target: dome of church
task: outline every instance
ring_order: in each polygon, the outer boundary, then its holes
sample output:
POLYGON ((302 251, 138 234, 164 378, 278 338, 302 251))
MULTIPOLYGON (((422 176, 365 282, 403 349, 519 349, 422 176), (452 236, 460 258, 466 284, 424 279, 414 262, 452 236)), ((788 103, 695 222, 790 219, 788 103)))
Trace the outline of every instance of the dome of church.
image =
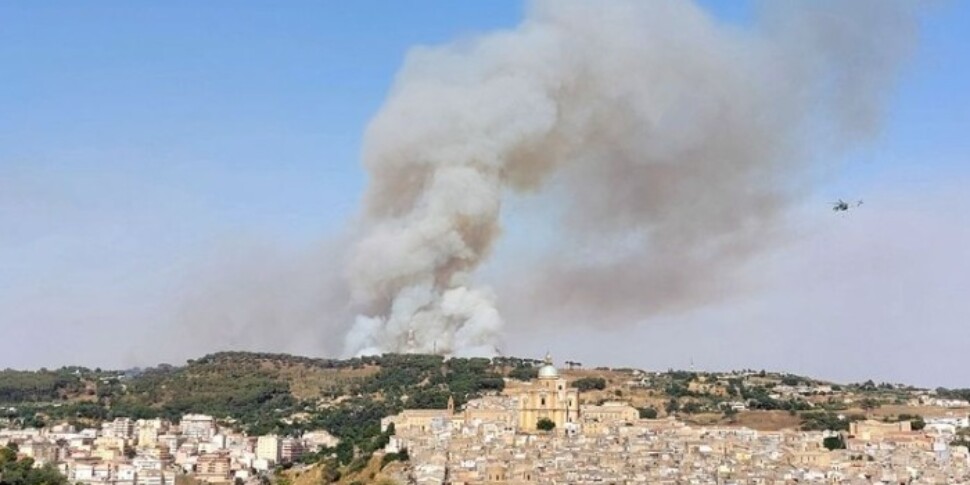
POLYGON ((541 379, 551 379, 559 377, 558 371, 552 363, 552 359, 551 355, 547 353, 544 364, 538 371, 538 377, 541 379))

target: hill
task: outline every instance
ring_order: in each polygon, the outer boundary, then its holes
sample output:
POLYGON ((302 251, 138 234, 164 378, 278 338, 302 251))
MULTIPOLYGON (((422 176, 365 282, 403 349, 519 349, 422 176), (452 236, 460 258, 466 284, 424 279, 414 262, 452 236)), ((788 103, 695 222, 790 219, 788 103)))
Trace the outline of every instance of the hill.
MULTIPOLYGON (((222 423, 256 436, 264 434, 298 435, 311 430, 325 429, 341 440, 338 446, 304 458, 304 462, 320 464, 313 470, 352 477, 378 474, 370 457, 390 439, 380 428, 380 419, 408 408, 445 408, 451 396, 458 406, 480 395, 502 391, 508 383, 535 378, 540 360, 505 357, 492 359, 391 354, 342 360, 312 358, 270 353, 222 352, 191 360, 182 366, 160 365, 152 368, 118 371, 73 367, 34 371, 0 370, 0 426, 39 427, 50 422, 68 422, 87 427, 117 417, 178 419, 186 413, 211 414, 222 423)), ((847 429, 849 421, 867 416, 888 420, 911 419, 916 425, 923 417, 949 412, 926 398, 970 399, 970 390, 923 390, 901 385, 866 383, 841 385, 790 374, 751 370, 719 373, 677 371, 653 372, 624 368, 584 369, 571 361, 560 373, 579 391, 581 404, 597 404, 615 399, 631 403, 646 418, 674 415, 690 423, 740 425, 766 430, 789 428, 816 429, 847 429)))
MULTIPOLYGON (((340 360, 265 353, 220 352, 189 361, 184 366, 160 365, 152 368, 118 371, 72 367, 40 371, 0 370, 0 405, 17 409, 6 418, 92 421, 122 416, 137 418, 161 417, 175 419, 186 413, 207 413, 254 431, 295 432, 323 414, 333 414, 341 410, 379 407, 382 413, 408 408, 444 408, 452 395, 459 406, 471 397, 505 388, 503 378, 527 380, 534 377, 539 360, 506 357, 493 359, 448 359, 432 355, 397 354, 340 360)), ((683 415, 722 414, 725 403, 742 402, 753 411, 806 412, 814 409, 870 411, 891 406, 904 410, 919 389, 898 385, 868 383, 840 385, 791 374, 749 371, 718 373, 676 371, 656 372, 619 368, 582 369, 571 363, 562 373, 582 394, 583 402, 593 404, 612 399, 622 399, 641 409, 654 409, 659 416, 674 412, 683 415), (847 405, 845 396, 856 396, 855 406, 847 405)), ((931 392, 941 397, 969 399, 970 391, 939 389, 931 392)))

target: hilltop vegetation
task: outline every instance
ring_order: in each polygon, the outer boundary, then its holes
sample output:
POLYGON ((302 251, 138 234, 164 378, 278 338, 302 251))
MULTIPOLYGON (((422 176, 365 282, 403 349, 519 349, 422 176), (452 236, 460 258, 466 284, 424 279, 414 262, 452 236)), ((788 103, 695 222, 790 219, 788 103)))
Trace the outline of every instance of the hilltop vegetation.
POLYGON ((66 368, 57 371, 40 370, 35 372, 8 370, 0 372, 0 403, 53 401, 74 396, 84 390, 85 386, 81 379, 72 369, 66 368))
POLYGON ((453 358, 429 355, 388 355, 344 360, 316 359, 279 354, 228 352, 211 354, 181 366, 163 365, 130 373, 73 368, 39 372, 0 371, 0 403, 7 409, 1 416, 10 425, 27 427, 67 421, 83 427, 116 417, 147 418, 159 417, 175 421, 185 413, 210 414, 225 423, 254 435, 273 433, 296 436, 310 430, 325 429, 342 440, 339 445, 307 460, 333 459, 335 467, 362 467, 374 451, 385 446, 390 434, 380 432, 380 419, 408 408, 445 408, 452 397, 458 406, 485 392, 502 391, 506 374, 534 365, 534 361, 514 359, 453 358))
MULTIPOLYGON (((539 361, 534 359, 500 358, 445 359, 434 355, 388 355, 341 360, 312 358, 270 353, 220 352, 189 361, 185 366, 162 365, 147 369, 124 372, 78 367, 35 371, 0 370, 0 404, 17 409, 4 415, 15 424, 36 424, 49 420, 70 420, 81 424, 120 416, 175 419, 186 413, 206 413, 253 432, 277 432, 294 434, 321 424, 342 435, 341 422, 383 415, 407 408, 444 408, 451 396, 458 406, 481 393, 502 391, 506 378, 525 380, 534 379, 539 361)), ((648 415, 663 414, 695 415, 707 413, 731 414, 724 405, 742 401, 749 409, 806 414, 839 413, 850 407, 832 394, 845 391, 859 397, 853 405, 864 411, 884 406, 905 404, 913 388, 870 382, 840 386, 801 376, 750 371, 728 374, 676 371, 644 373, 630 369, 603 369, 566 371, 571 386, 581 389, 586 403, 620 398, 629 401, 648 415), (812 390, 809 395, 779 394, 776 390, 801 386, 812 390)), ((936 389, 937 397, 970 399, 969 389, 936 389)), ((817 426, 816 417, 806 417, 809 426, 817 426)))

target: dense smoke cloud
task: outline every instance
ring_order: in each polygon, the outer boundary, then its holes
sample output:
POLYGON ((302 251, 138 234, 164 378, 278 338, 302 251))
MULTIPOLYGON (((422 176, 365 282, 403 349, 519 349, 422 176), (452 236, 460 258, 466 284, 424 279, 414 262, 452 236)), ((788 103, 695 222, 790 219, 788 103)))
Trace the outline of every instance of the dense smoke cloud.
POLYGON ((809 190, 820 153, 829 154, 874 133, 895 71, 914 37, 914 17, 907 4, 885 1, 768 2, 758 24, 746 29, 719 23, 691 2, 652 1, 593 2, 553 0, 534 2, 519 27, 456 44, 411 51, 388 99, 367 130, 363 162, 370 176, 361 236, 348 266, 352 298, 360 313, 347 337, 347 352, 420 351, 491 354, 503 325, 494 292, 473 282, 474 271, 489 257, 501 232, 502 202, 515 193, 534 194, 561 206, 557 246, 563 252, 529 265, 498 294, 518 319, 595 318, 592 322, 631 321, 708 302, 728 292, 737 267, 774 241, 782 217, 792 201, 809 190))

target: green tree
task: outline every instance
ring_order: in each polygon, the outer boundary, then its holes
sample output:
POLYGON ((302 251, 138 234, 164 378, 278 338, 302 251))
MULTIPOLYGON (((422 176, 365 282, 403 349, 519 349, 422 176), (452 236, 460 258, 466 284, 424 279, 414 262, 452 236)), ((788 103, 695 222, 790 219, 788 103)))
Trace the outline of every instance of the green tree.
POLYGON ((4 466, 8 463, 15 462, 17 459, 17 449, 15 448, 16 444, 12 444, 7 446, 0 449, 0 466, 4 466))
POLYGON ((860 401, 860 406, 862 409, 867 411, 875 409, 879 407, 880 403, 877 399, 867 398, 860 401))
POLYGON ((30 458, 17 459, 17 451, 15 447, 8 446, 0 450, 0 482, 4 485, 67 485, 67 479, 53 465, 49 464, 39 467, 34 467, 34 460, 30 458))
POLYGON ((680 397, 686 396, 692 394, 688 391, 687 387, 677 382, 673 382, 665 388, 665 393, 670 396, 675 398, 680 397))
POLYGON ((801 429, 806 431, 813 430, 821 431, 821 430, 844 431, 848 431, 850 422, 864 418, 861 416, 849 416, 848 419, 840 419, 838 414, 830 412, 806 412, 801 415, 802 418, 801 429))
POLYGON ((515 379, 523 381, 528 381, 534 379, 538 377, 538 371, 535 367, 529 366, 518 366, 509 371, 509 377, 515 379))
POLYGON ((571 386, 583 391, 598 390, 603 390, 606 386, 606 379, 599 377, 583 377, 571 383, 571 386))
POLYGON ((556 426, 555 422, 548 418, 540 418, 537 423, 537 429, 544 431, 552 431, 556 426))
POLYGON ((638 408, 639 416, 642 419, 656 419, 658 416, 658 412, 656 408, 650 407, 644 408, 638 408))
POLYGON ((781 383, 788 386, 795 386, 800 385, 802 381, 799 377, 791 375, 787 375, 781 378, 781 383))
POLYGON ((920 416, 916 416, 915 418, 910 421, 912 430, 921 430, 925 428, 926 423, 924 419, 920 416))
POLYGON ((823 445, 827 450, 846 449, 846 444, 841 436, 831 436, 823 439, 823 445))
POLYGON ((381 462, 381 470, 388 464, 395 461, 408 461, 409 457, 408 453, 406 449, 402 449, 397 453, 388 453, 383 456, 381 462))

